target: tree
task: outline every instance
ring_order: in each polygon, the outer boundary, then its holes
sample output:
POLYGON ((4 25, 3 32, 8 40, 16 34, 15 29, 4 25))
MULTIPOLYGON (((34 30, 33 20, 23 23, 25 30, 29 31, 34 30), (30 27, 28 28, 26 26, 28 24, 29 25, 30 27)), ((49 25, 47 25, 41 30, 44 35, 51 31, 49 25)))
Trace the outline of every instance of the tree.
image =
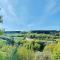
MULTIPOLYGON (((0 15, 0 24, 3 23, 3 16, 0 15)), ((3 32, 0 27, 0 35, 4 34, 3 33, 3 32)), ((1 7, 0 9, 1 11, 1 7)))
POLYGON ((3 16, 0 16, 0 23, 3 23, 3 16))

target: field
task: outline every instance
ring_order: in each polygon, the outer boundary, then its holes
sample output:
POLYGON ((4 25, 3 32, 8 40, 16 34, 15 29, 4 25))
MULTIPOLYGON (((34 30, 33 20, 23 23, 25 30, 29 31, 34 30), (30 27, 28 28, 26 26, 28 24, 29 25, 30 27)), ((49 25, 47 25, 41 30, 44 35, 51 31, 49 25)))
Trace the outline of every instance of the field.
POLYGON ((0 34, 0 60, 60 60, 60 34, 58 33, 49 33, 51 34, 39 33, 40 34, 36 33, 28 32, 26 33, 21 33, 17 34, 19 33, 11 34, 4 34, 1 36, 0 34))

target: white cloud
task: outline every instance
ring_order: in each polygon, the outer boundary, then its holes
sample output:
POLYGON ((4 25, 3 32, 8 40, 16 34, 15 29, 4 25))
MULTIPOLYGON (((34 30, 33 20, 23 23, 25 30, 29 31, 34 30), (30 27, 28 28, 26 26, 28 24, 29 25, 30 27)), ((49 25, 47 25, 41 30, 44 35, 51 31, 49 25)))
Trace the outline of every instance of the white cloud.
POLYGON ((41 22, 42 20, 42 24, 47 21, 45 20, 48 20, 48 16, 52 15, 58 12, 59 10, 59 8, 57 8, 57 2, 54 0, 45 0, 46 2, 45 3, 45 7, 43 13, 40 17, 41 22))
POLYGON ((58 7, 58 4, 56 0, 46 0, 46 4, 44 12, 45 12, 45 15, 49 16, 47 15, 52 15, 60 11, 60 7, 58 7))
MULTIPOLYGON (((3 16, 4 17, 4 23, 3 26, 7 29, 9 29, 9 28, 12 29, 12 27, 15 29, 18 26, 20 27, 21 26, 27 25, 28 19, 29 17, 28 16, 29 16, 28 9, 27 9, 27 2, 28 2, 28 0, 25 1, 21 1, 22 2, 18 1, 18 3, 22 3, 22 4, 18 4, 16 7, 14 7, 14 4, 12 4, 13 1, 12 0, 4 0, 4 1, 3 0, 0 0, 0 7, 3 8, 1 9, 1 13, 3 16), (18 7, 19 9, 18 11, 16 11, 17 10, 16 8, 18 7), (18 17, 16 13, 18 13, 19 15, 18 17), (19 10, 21 10, 19 11, 19 10), (25 4, 24 3, 25 3, 25 4), (20 5, 20 6, 19 5, 20 5), (19 7, 18 6, 19 6, 19 7), (16 9, 16 10, 15 10, 16 9), (15 27, 16 26, 16 27, 15 27)), ((14 2, 16 4, 16 2, 17 0, 16 1, 14 0, 14 2)))
MULTIPOLYGON (((35 18, 35 22, 30 24, 31 26, 31 24, 38 25, 36 26, 42 25, 47 22, 48 18, 48 16, 52 15, 60 11, 60 9, 57 5, 57 4, 56 0, 45 0, 44 6, 45 4, 44 10, 41 16, 37 16, 39 17, 35 18)), ((34 20, 34 19, 33 18, 33 20, 34 20)))
POLYGON ((18 18, 15 12, 15 8, 14 7, 12 3, 11 5, 11 1, 7 0, 0 0, 0 5, 1 9, 0 13, 1 11, 1 15, 3 15, 3 28, 10 28, 15 25, 16 25, 16 23, 18 19, 18 18))
POLYGON ((46 13, 50 13, 55 7, 56 5, 56 1, 54 0, 46 0, 45 11, 46 13))
POLYGON ((16 19, 17 17, 15 12, 14 11, 13 5, 11 4, 9 0, 3 0, 5 1, 1 0, 0 1, 0 5, 2 9, 1 9, 3 14, 4 14, 5 19, 6 18, 10 17, 9 20, 16 19), (14 19, 14 17, 15 17, 15 18, 14 19))
MULTIPOLYGON (((0 0, 0 6, 2 8, 1 14, 3 14, 5 22, 4 22, 5 24, 4 25, 5 25, 5 27, 7 27, 8 28, 8 25, 9 25, 9 27, 11 28, 12 25, 15 28, 15 26, 19 26, 20 27, 20 26, 24 26, 23 28, 26 26, 26 27, 30 27, 30 28, 36 25, 38 26, 44 24, 48 18, 49 15, 52 15, 58 12, 58 11, 60 11, 60 8, 59 7, 57 7, 57 2, 55 0, 45 0, 46 1, 44 10, 41 16, 36 17, 34 16, 34 17, 30 17, 30 13, 29 14, 28 7, 27 7, 29 0, 22 0, 22 1, 20 0, 19 1, 18 0, 13 0, 13 2, 16 4, 16 2, 17 2, 17 5, 21 5, 18 7, 18 6, 16 6, 17 8, 19 8, 19 10, 18 11, 15 11, 15 7, 14 7, 14 4, 12 4, 12 0, 0 0), (31 23, 29 21, 31 19, 31 23), (21 3, 21 4, 18 4, 18 3, 21 3), (17 14, 20 14, 17 16, 17 14), (19 10, 21 10, 19 11, 19 10), (17 12, 17 14, 16 13, 17 12), (18 13, 18 12, 20 12, 18 13), (17 2, 18 1, 18 2, 17 2), (21 1, 21 2, 20 1, 21 1), (8 21, 9 20, 9 21, 8 21), (7 25, 6 25, 7 24, 7 25)), ((16 9, 17 10, 17 9, 16 9)))

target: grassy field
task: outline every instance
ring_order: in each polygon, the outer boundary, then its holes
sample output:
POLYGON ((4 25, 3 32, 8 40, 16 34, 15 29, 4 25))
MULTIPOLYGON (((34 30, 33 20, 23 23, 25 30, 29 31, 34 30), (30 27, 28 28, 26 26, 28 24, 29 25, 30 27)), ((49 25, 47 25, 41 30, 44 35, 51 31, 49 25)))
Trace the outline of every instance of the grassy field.
POLYGON ((44 34, 30 33, 27 33, 23 34, 14 34, 4 35, 2 36, 9 37, 9 40, 3 39, 0 38, 0 60, 60 60, 60 35, 52 34, 44 34))

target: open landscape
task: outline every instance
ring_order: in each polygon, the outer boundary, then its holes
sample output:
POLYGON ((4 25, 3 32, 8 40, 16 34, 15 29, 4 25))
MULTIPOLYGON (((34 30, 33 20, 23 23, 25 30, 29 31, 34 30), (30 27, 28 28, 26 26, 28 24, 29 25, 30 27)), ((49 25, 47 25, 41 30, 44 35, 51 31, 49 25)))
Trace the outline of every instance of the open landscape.
POLYGON ((42 31, 39 30, 35 31, 37 30, 33 31, 26 32, 16 31, 12 32, 14 31, 8 31, 4 32, 1 36, 0 34, 0 60, 56 60, 60 59, 60 31, 56 31, 52 30, 51 31, 47 30, 43 31, 45 30, 40 30, 42 31))
POLYGON ((0 0, 0 60, 60 60, 60 0, 0 0))

